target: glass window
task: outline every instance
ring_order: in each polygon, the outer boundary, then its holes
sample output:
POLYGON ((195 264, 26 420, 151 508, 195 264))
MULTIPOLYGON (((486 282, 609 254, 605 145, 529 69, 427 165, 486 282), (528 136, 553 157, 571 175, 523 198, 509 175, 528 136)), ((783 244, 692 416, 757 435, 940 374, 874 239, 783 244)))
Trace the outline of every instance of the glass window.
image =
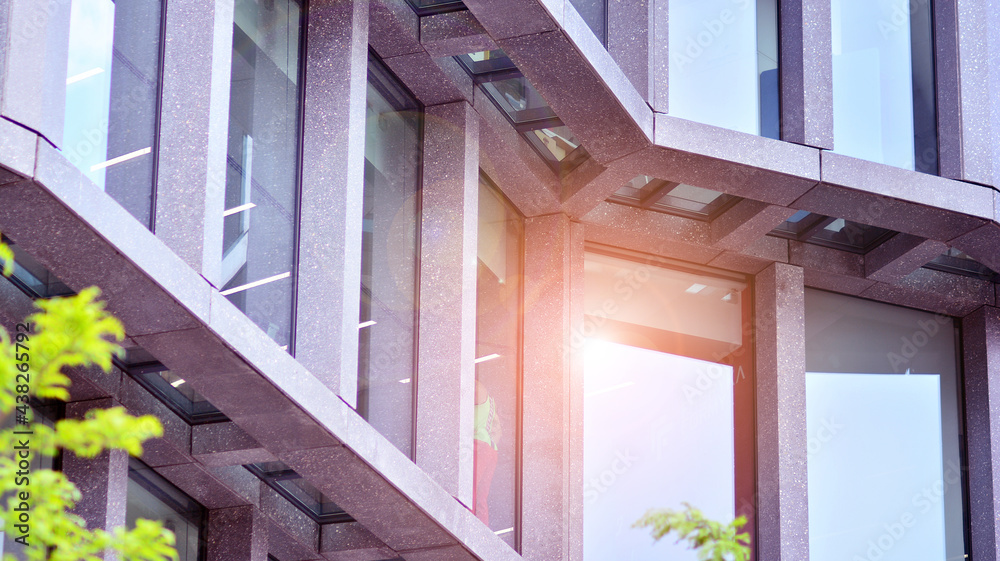
POLYGON ((432 15, 438 13, 448 12, 462 10, 466 9, 461 0, 407 0, 413 10, 420 16, 432 15))
POLYGON ((134 528, 138 519, 160 520, 165 528, 173 532, 176 538, 175 546, 178 554, 178 561, 199 561, 204 559, 206 545, 204 531, 206 511, 203 507, 140 461, 130 457, 128 489, 126 501, 126 524, 129 529, 134 528))
POLYGON ((937 257, 925 265, 926 268, 976 278, 993 282, 1000 282, 1000 277, 997 273, 960 250, 954 248, 950 248, 945 253, 937 257))
POLYGON ((780 136, 778 73, 777 11, 776 0, 669 0, 669 113, 678 117, 776 139, 780 136))
POLYGON ((607 36, 608 0, 571 0, 571 2, 583 19, 601 42, 602 44, 607 45, 608 40, 607 36))
POLYGON ((126 372, 148 391, 188 423, 193 425, 224 421, 228 418, 189 384, 181 374, 171 371, 165 366, 155 360, 138 363, 128 362, 128 356, 134 353, 135 348, 126 350, 126 372))
POLYGON ((301 107, 301 45, 303 14, 299 0, 278 0, 263 2, 236 0, 233 46, 222 269, 223 273, 223 294, 280 345, 287 347, 291 344, 299 179, 299 138, 301 107))
POLYGON ((520 320, 521 316, 523 218, 485 177, 480 181, 478 220, 476 384, 476 396, 474 410, 474 513, 506 542, 516 548, 517 476, 519 461, 519 426, 520 406, 519 397, 521 362, 520 320))
POLYGON ((358 412, 404 453, 412 455, 414 365, 416 340, 418 217, 420 202, 421 121, 419 105, 375 57, 370 55, 367 97, 364 189, 361 304, 359 340, 358 412))
POLYGON ((687 501, 713 519, 731 521, 740 513, 753 519, 754 463, 752 356, 743 343, 742 320, 750 315, 746 281, 647 262, 631 261, 592 252, 585 259, 585 323, 578 342, 584 348, 584 560, 628 559, 636 561, 696 561, 695 553, 669 539, 654 545, 647 532, 630 527, 650 508, 678 508, 687 501))
POLYGON ((895 0, 832 0, 834 127, 834 149, 838 153, 927 173, 937 173, 935 84, 930 1, 910 2, 895 0))
POLYGON ((920 559, 963 559, 965 555, 961 412, 955 325, 950 317, 809 289, 805 293, 806 372, 810 560, 829 561, 858 558, 897 561, 920 559))
POLYGON ((152 227, 152 206, 155 177, 156 147, 159 107, 161 52, 161 31, 163 4, 161 0, 73 0, 71 7, 63 151, 69 161, 147 227, 152 227))
POLYGON ((741 199, 737 197, 715 191, 678 183, 660 180, 649 176, 637 176, 610 197, 610 201, 702 220, 712 220, 741 199))
POLYGON ((351 522, 353 518, 315 487, 286 465, 280 462, 268 462, 243 466, 268 485, 316 522, 320 524, 330 523, 351 522))

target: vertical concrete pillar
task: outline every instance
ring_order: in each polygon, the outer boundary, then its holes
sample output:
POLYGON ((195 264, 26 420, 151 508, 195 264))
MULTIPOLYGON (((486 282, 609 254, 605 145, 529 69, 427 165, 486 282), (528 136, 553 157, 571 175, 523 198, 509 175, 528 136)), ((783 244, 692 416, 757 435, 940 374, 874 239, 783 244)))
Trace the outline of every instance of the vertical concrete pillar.
POLYGON ((648 0, 651 4, 649 13, 650 19, 647 32, 650 46, 649 61, 649 96, 647 101, 655 112, 668 113, 669 34, 669 23, 668 8, 669 0, 648 0))
POLYGON ((36 132, 57 147, 62 145, 65 104, 70 12, 70 0, 6 0, 0 4, 0 116, 36 132))
POLYGON ((164 243, 215 286, 221 287, 223 220, 227 159, 228 119, 231 75, 234 0, 172 0, 166 3, 162 87, 154 223, 154 232, 164 243))
MULTIPOLYGON (((85 519, 88 528, 98 528, 109 531, 116 527, 125 525, 126 519, 126 502, 128 486, 128 453, 122 450, 104 452, 92 459, 81 458, 71 453, 63 454, 62 471, 80 490, 81 498, 73 511, 85 519)), ((120 405, 109 398, 68 403, 66 407, 66 417, 72 419, 82 419, 87 411, 94 409, 103 409, 120 405)), ((106 553, 104 558, 111 559, 110 553, 106 553)))
MULTIPOLYGON (((942 161, 941 172, 948 177, 996 186, 1000 183, 1000 96, 995 95, 1000 86, 1000 14, 995 5, 979 0, 953 0, 957 6, 957 21, 948 21, 940 10, 935 9, 935 25, 938 35, 958 29, 958 79, 961 87, 956 92, 953 87, 951 93, 960 95, 961 144, 961 157, 960 166, 948 161, 942 161), (942 25, 951 25, 943 30, 942 25)), ((949 117, 949 113, 939 113, 939 120, 949 117)))
POLYGON ((804 304, 804 274, 801 268, 781 263, 774 263, 755 277, 755 341, 757 392, 756 400, 757 418, 757 559, 764 561, 809 561, 807 470, 807 444, 804 304))
POLYGON ((426 108, 425 116, 421 232, 419 337, 418 359, 416 463, 463 503, 472 507, 473 485, 473 411, 475 400, 475 368, 478 205, 479 116, 467 102, 457 102, 426 108))
POLYGON ((236 507, 210 510, 208 514, 207 543, 207 561, 268 561, 268 524, 261 512, 254 505, 244 505, 236 507))
POLYGON ((779 34, 781 101, 781 138, 786 141, 824 149, 833 149, 833 81, 831 5, 829 0, 793 0, 779 2, 779 34))
POLYGON ((633 85, 647 102, 651 101, 653 89, 650 77, 655 64, 653 55, 658 47, 653 40, 655 35, 654 14, 657 0, 608 0, 607 13, 608 35, 607 47, 610 54, 622 69, 633 85))
POLYGON ((962 319, 962 342, 964 370, 966 427, 968 458, 969 509, 971 532, 970 556, 978 561, 997 561, 1000 557, 1000 464, 1000 418, 995 414, 1000 401, 1000 308, 985 306, 962 319))
POLYGON ((310 3, 307 34, 305 107, 303 118, 302 177, 296 317, 296 358, 351 406, 356 406, 363 214, 368 38, 368 3, 360 0, 321 0, 310 3))
POLYGON ((523 415, 522 427, 522 553, 525 559, 536 561, 577 561, 582 559, 583 522, 582 439, 582 341, 572 335, 580 332, 583 320, 583 269, 584 245, 583 226, 558 213, 525 220, 523 415))

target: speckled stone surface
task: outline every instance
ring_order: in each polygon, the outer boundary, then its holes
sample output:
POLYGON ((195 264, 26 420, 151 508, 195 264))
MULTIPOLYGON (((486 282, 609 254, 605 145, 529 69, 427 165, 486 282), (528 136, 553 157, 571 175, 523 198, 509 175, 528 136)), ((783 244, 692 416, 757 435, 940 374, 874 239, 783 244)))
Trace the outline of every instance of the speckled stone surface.
POLYGON ((793 2, 781 2, 779 8, 781 107, 781 135, 783 140, 818 148, 833 149, 833 84, 831 5, 828 0, 801 0, 793 2))
POLYGON ((475 395, 476 304, 479 175, 479 119, 468 102, 426 107, 424 134, 423 185, 422 194, 418 371, 420 375, 416 390, 416 462, 446 490, 468 506, 473 504, 473 464, 471 457, 475 395))
POLYGON ((255 506, 247 505, 227 508, 209 510, 207 529, 207 556, 210 561, 267 561, 268 553, 268 533, 267 522, 255 506))
POLYGON ((575 436, 582 428, 582 395, 571 387, 583 382, 573 371, 579 367, 571 347, 572 333, 583 321, 582 307, 571 306, 572 296, 582 296, 583 248, 582 231, 564 215, 551 215, 525 220, 523 404, 522 453, 522 553, 527 560, 580 559, 579 543, 582 537, 582 486, 582 450, 574 447, 575 436))
POLYGON ((957 0, 959 44, 959 69, 961 100, 963 167, 962 179, 997 186, 996 172, 997 116, 997 74, 1000 70, 996 66, 997 56, 997 46, 1000 42, 1000 30, 997 25, 997 9, 988 3, 976 0, 957 0))
POLYGON ((202 465, 196 462, 181 464, 155 467, 154 471, 166 478, 200 504, 208 509, 229 508, 248 504, 247 499, 229 488, 224 482, 218 479, 202 465))
POLYGON ((935 71, 936 82, 938 159, 939 175, 953 179, 964 179, 963 169, 962 130, 962 88, 960 84, 961 62, 959 43, 958 2, 935 2, 931 4, 933 10, 935 71))
POLYGON ((733 251, 740 251, 754 243, 794 214, 794 210, 775 205, 769 205, 755 200, 745 199, 738 202, 713 220, 710 226, 713 243, 716 247, 733 251))
POLYGON ((963 251, 993 270, 1000 270, 1000 253, 997 249, 1000 245, 1000 225, 995 222, 991 222, 953 240, 948 244, 963 251))
POLYGON ((420 52, 423 48, 420 44, 420 26, 419 19, 406 0, 369 0, 369 44, 380 57, 386 58, 420 52))
POLYGON ((424 49, 433 57, 453 56, 476 52, 493 50, 498 47, 482 26, 469 11, 458 11, 431 15, 420 18, 420 41, 424 49))
POLYGON ((191 427, 191 455, 204 465, 217 467, 230 466, 238 466, 246 464, 276 461, 275 457, 244 431, 232 422, 224 422, 196 425, 191 427))
POLYGON ((576 16, 567 21, 579 21, 564 32, 574 38, 573 42, 562 32, 552 32, 497 40, 499 44, 536 88, 560 118, 574 133, 591 156, 603 164, 648 146, 652 135, 653 113, 577 13, 566 11, 576 16), (576 49, 589 46, 594 51, 595 61, 583 58, 576 49), (615 135, 606 134, 614 129, 615 135))
POLYGON ((798 267, 777 263, 756 275, 754 285, 756 316, 754 320, 757 392, 757 530, 758 558, 769 560, 805 560, 809 559, 807 469, 804 298, 803 271, 798 267))
POLYGON ((650 70, 653 64, 653 55, 658 47, 655 43, 655 25, 654 17, 656 0, 610 0, 607 4, 607 29, 608 41, 607 50, 643 99, 650 102, 653 89, 651 85, 650 70))
POLYGON ((410 90, 418 100, 428 106, 460 101, 473 101, 473 84, 471 78, 457 61, 450 57, 434 59, 424 50, 414 53, 384 59, 387 66, 410 90))
POLYGON ((662 179, 679 182, 778 205, 787 206, 820 181, 820 151, 815 149, 681 119, 661 114, 656 114, 656 142, 657 146, 644 166, 645 173, 662 179))
POLYGON ((474 106, 480 117, 480 166, 522 214, 527 217, 558 212, 560 207, 558 198, 559 184, 554 173, 538 156, 536 152, 514 131, 499 110, 477 88, 474 106))
POLYGON ((221 286, 221 257, 226 171, 230 77, 232 66, 233 0, 175 0, 168 3, 165 19, 162 89, 157 160, 155 230, 158 237, 196 271, 217 286, 221 286))
POLYGON ((993 283, 975 278, 959 276, 924 268, 920 268, 893 284, 877 283, 862 292, 860 296, 880 301, 937 313, 961 317, 970 313, 981 306, 995 304, 995 292, 993 283))
POLYGON ((562 200, 562 211, 574 219, 580 219, 598 205, 635 177, 641 174, 642 165, 648 150, 643 150, 615 161, 584 183, 580 184, 568 184, 564 181, 562 200))
POLYGON ((721 249, 712 247, 710 243, 711 233, 709 223, 662 213, 644 211, 635 207, 604 202, 583 217, 587 240, 607 245, 626 248, 647 253, 702 263, 706 263, 721 253, 721 249))
POLYGON ((753 275, 757 274, 775 262, 788 263, 788 240, 771 236, 764 236, 754 242, 740 253, 729 251, 725 251, 707 263, 711 266, 753 275))
POLYGON ((968 511, 971 533, 970 554, 977 560, 996 561, 1000 544, 1000 522, 996 515, 1000 508, 1000 308, 985 306, 963 318, 961 324, 965 398, 969 497, 968 511))
POLYGON ((33 132, 13 122, 0 118, 0 167, 0 185, 31 177, 34 171, 36 150, 39 137, 33 132))
MULTIPOLYGON (((993 219, 993 190, 981 186, 949 179, 829 152, 822 152, 822 176, 824 185, 838 186, 930 207, 939 212, 952 211, 984 219, 993 219)), ((864 205, 856 204, 863 210, 864 205)), ((925 225, 915 221, 920 227, 925 225)))
MULTIPOLYGON (((122 450, 106 451, 91 459, 81 458, 71 453, 65 453, 62 458, 62 473, 77 486, 81 493, 81 499, 72 511, 85 519, 88 528, 98 528, 110 531, 115 527, 124 525, 126 521, 126 502, 128 483, 128 453, 122 450)), ((86 401, 66 404, 66 418, 75 419, 82 419, 85 413, 91 409, 98 408, 104 409, 119 405, 113 400, 107 399, 86 401)))
POLYGON ((306 83, 302 146, 303 162, 300 202, 296 314, 296 358, 326 385, 353 406, 357 396, 357 381, 359 296, 363 219, 365 116, 367 82, 368 3, 360 1, 328 2, 320 9, 310 10, 308 21, 309 48, 306 57, 306 83))
POLYGON ((842 188, 821 184, 793 203, 792 207, 831 216, 942 241, 951 240, 986 223, 983 219, 889 197, 882 194, 842 188))
POLYGON ((325 558, 331 561, 380 561, 397 557, 396 553, 383 543, 360 524, 355 522, 347 523, 328 524, 320 526, 320 545, 319 550, 325 558))
MULTIPOLYGON (((59 201, 34 182, 23 181, 0 188, 0 229, 49 269, 60 271, 57 276, 73 289, 78 290, 99 281, 105 291, 121 295, 108 305, 108 310, 121 320, 130 334, 193 327, 197 321, 189 314, 192 309, 207 316, 208 285, 148 231, 136 222, 126 211, 91 184, 85 186, 75 180, 83 177, 75 168, 70 167, 50 176, 52 188, 59 195, 59 201), (132 259, 126 259, 79 220, 78 215, 109 225, 106 235, 131 250, 132 259), (149 271, 164 272, 159 283, 154 283, 136 269, 136 260, 149 271), (164 284, 177 291, 168 297, 160 287, 164 284), (75 212, 68 211, 60 201, 75 205, 75 212), (82 201, 81 190, 87 191, 87 202, 82 201), (87 255, 89 259, 79 259, 79 255, 87 255)), ((65 160, 43 142, 40 152, 40 165, 53 166, 55 158, 65 160)))
POLYGON ((56 0, 9 0, 5 3, 7 32, 3 34, 6 41, 4 73, 0 95, 0 116, 21 124, 37 132, 55 146, 61 146, 63 138, 70 15, 70 3, 56 0))
POLYGON ((947 251, 948 246, 942 242, 905 234, 898 234, 870 251, 864 256, 865 276, 870 279, 882 282, 893 283, 912 273, 933 259, 947 251))
POLYGON ((499 3, 489 0, 468 0, 463 2, 493 38, 497 40, 554 30, 558 28, 557 20, 561 17, 563 0, 515 0, 499 3))

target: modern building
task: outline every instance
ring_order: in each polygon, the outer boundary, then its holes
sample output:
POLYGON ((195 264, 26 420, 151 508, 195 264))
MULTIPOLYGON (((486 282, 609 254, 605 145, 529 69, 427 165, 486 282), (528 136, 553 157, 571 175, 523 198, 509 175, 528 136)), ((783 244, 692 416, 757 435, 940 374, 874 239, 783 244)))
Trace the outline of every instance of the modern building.
POLYGON ((646 509, 691 503, 719 521, 745 515, 756 561, 996 561, 1000 556, 1000 78, 1000 9, 983 0, 0 0, 0 232, 17 250, 17 274, 0 284, 0 314, 8 331, 31 310, 31 301, 98 286, 128 335, 112 372, 76 369, 70 402, 38 409, 50 420, 114 405, 161 418, 166 431, 136 460, 117 451, 89 461, 66 455, 58 466, 84 490, 78 510, 92 526, 110 528, 144 517, 162 519, 176 532, 182 561, 691 560, 694 554, 630 526, 646 509))

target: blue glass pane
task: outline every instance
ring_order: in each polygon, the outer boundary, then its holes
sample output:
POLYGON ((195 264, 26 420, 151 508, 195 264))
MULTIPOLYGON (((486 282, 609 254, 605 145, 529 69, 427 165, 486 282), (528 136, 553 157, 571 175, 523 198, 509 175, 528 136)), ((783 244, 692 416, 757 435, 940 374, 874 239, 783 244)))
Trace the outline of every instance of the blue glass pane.
POLYGON ((670 63, 669 114, 687 119, 749 133, 777 137, 779 122, 776 72, 778 61, 776 13, 774 0, 669 0, 669 39, 670 63))
POLYGON ((151 222, 160 79, 160 31, 163 6, 160 0, 73 0, 71 8, 66 90, 65 125, 62 143, 64 156, 93 182, 116 200, 148 228, 151 222))

